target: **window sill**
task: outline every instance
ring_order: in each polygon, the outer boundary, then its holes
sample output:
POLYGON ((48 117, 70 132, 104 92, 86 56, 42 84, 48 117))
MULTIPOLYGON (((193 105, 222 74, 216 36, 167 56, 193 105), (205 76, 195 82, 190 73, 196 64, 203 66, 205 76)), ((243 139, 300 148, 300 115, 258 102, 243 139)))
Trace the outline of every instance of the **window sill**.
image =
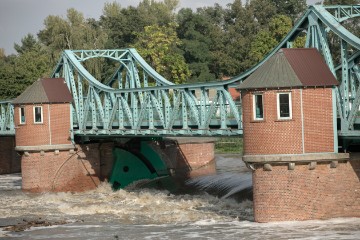
POLYGON ((290 119, 278 119, 274 121, 276 122, 285 122, 294 121, 294 119, 292 118, 290 119))
POLYGON ((263 118, 262 120, 258 119, 260 120, 251 120, 250 123, 261 123, 266 122, 263 118))

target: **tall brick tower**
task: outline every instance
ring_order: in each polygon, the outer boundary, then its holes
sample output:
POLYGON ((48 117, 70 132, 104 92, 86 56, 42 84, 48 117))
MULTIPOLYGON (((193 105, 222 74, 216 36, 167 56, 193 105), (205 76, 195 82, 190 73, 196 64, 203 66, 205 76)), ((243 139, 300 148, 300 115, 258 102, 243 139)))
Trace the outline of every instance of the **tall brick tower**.
MULTIPOLYGON (((23 190, 36 192, 47 191, 68 191, 80 189, 85 190, 94 187, 94 179, 90 179, 91 175, 95 172, 94 166, 100 164, 89 164, 87 155, 92 155, 85 151, 78 152, 80 147, 74 145, 71 141, 71 107, 72 97, 63 78, 45 78, 38 80, 13 101, 14 109, 14 117, 16 132, 16 146, 15 150, 21 154, 22 180, 22 186, 23 190), (79 156, 86 155, 82 158, 79 156)), ((96 156, 94 161, 98 161, 96 156)))
MULTIPOLYGON (((254 209, 255 221, 261 222, 291 220, 319 219, 343 216, 360 216, 360 212, 354 213, 355 208, 359 208, 359 203, 346 209, 338 200, 349 192, 347 187, 360 190, 359 178, 352 166, 348 161, 348 153, 338 153, 336 118, 335 86, 339 84, 316 49, 282 49, 261 66, 240 85, 243 108, 244 146, 244 155, 243 159, 253 171, 254 209), (341 185, 346 181, 350 185, 345 188, 341 185)), ((359 196, 354 194, 343 200, 349 204, 359 196)))

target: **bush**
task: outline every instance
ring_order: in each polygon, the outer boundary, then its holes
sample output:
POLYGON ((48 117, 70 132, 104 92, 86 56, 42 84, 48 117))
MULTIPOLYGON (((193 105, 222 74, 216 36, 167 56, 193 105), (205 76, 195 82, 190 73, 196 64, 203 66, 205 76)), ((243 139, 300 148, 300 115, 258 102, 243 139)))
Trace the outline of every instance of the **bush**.
POLYGON ((223 138, 218 138, 216 142, 215 143, 215 153, 238 153, 242 154, 243 150, 243 138, 239 137, 221 137, 223 138))

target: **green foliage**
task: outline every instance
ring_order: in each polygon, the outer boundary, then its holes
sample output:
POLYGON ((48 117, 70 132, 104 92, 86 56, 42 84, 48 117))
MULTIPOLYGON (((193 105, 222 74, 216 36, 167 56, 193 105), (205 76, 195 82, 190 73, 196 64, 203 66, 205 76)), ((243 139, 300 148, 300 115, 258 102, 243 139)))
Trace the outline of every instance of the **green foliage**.
POLYGON ((306 0, 270 0, 275 6, 277 10, 277 14, 281 15, 285 15, 290 17, 293 21, 302 13, 305 11, 307 4, 306 5, 306 0))
POLYGON ((257 34, 257 35, 254 41, 251 45, 250 53, 251 55, 252 60, 256 63, 262 60, 268 52, 272 50, 275 45, 276 47, 277 42, 275 38, 273 37, 269 31, 263 30, 257 34))
POLYGON ((35 39, 35 37, 29 34, 22 39, 21 44, 15 44, 15 48, 19 54, 18 56, 13 55, 0 57, 0 99, 7 99, 14 98, 24 91, 29 85, 39 78, 48 75, 50 72, 50 61, 49 54, 46 49, 35 39))
MULTIPOLYGON (((262 59, 287 33, 291 28, 293 21, 305 10, 306 0, 255 0, 247 1, 235 0, 226 7, 221 7, 218 3, 211 7, 198 8, 195 12, 191 9, 177 9, 180 0, 143 0, 135 7, 122 8, 118 2, 105 3, 100 20, 86 19, 82 13, 74 9, 68 9, 66 17, 49 15, 44 21, 44 26, 36 37, 31 35, 25 35, 20 44, 15 44, 16 55, 6 56, 4 50, 0 49, 0 99, 16 97, 20 93, 30 84, 38 78, 49 75, 59 59, 61 52, 66 49, 106 49, 135 47, 151 66, 166 78, 176 83, 191 82, 204 82, 236 75, 246 70, 262 59)), ((92 59, 83 63, 90 73, 103 82, 116 66, 107 59, 92 59)), ((355 0, 327 0, 323 4, 355 4, 355 0)), ((300 35, 293 44, 294 47, 304 46, 305 38, 300 35)), ((353 33, 358 34, 360 25, 346 22, 353 25, 353 33)), ((331 41, 338 41, 330 35, 331 41)))
POLYGON ((218 138, 215 143, 215 152, 218 153, 240 153, 240 155, 243 151, 243 138, 237 137, 221 137, 223 138, 218 138))
POLYGON ((214 74, 210 73, 210 65, 213 60, 210 49, 216 39, 208 34, 216 34, 215 30, 217 26, 213 24, 215 18, 211 8, 206 9, 199 9, 197 14, 190 9, 183 9, 178 12, 178 26, 177 31, 179 38, 183 41, 180 47, 192 73, 190 82, 206 82, 215 78, 214 74))
POLYGON ((52 54, 52 62, 57 63, 60 54, 63 50, 70 49, 100 49, 104 48, 107 37, 106 33, 100 27, 95 20, 91 19, 85 20, 83 14, 72 8, 67 10, 67 16, 65 20, 59 16, 55 16, 51 15, 46 18, 44 22, 45 28, 39 32, 38 36, 41 43, 47 46, 47 47, 52 54))
POLYGON ((263 29, 259 31, 251 45, 250 51, 250 55, 252 60, 254 64, 258 62, 263 59, 266 55, 268 53, 282 40, 291 29, 292 27, 291 19, 284 15, 277 15, 270 19, 269 24, 267 29, 263 29))
POLYGON ((108 41, 106 45, 107 48, 125 48, 135 43, 136 37, 139 32, 143 32, 144 27, 154 25, 165 26, 174 21, 175 15, 175 10, 178 5, 179 0, 167 0, 160 2, 152 0, 144 0, 139 3, 137 8, 131 6, 127 8, 122 8, 117 2, 105 3, 102 16, 100 18, 100 25, 104 28, 108 35, 108 41))
POLYGON ((138 33, 136 43, 132 46, 137 49, 140 54, 155 70, 166 78, 173 82, 177 84, 184 83, 190 75, 190 72, 183 56, 179 52, 177 48, 181 43, 175 31, 175 26, 171 24, 172 25, 164 26, 154 25, 145 27, 144 32, 138 33))

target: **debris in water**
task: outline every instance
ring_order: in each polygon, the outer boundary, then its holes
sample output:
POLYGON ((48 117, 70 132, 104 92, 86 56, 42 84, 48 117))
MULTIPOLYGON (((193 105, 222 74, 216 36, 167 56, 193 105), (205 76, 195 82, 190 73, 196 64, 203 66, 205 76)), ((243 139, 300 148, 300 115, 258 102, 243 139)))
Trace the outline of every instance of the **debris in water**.
POLYGON ((3 231, 18 232, 24 231, 32 227, 44 227, 56 225, 62 225, 68 223, 68 222, 64 220, 58 221, 51 221, 43 220, 40 218, 39 218, 35 220, 28 220, 24 219, 16 225, 10 225, 3 228, 3 231))

